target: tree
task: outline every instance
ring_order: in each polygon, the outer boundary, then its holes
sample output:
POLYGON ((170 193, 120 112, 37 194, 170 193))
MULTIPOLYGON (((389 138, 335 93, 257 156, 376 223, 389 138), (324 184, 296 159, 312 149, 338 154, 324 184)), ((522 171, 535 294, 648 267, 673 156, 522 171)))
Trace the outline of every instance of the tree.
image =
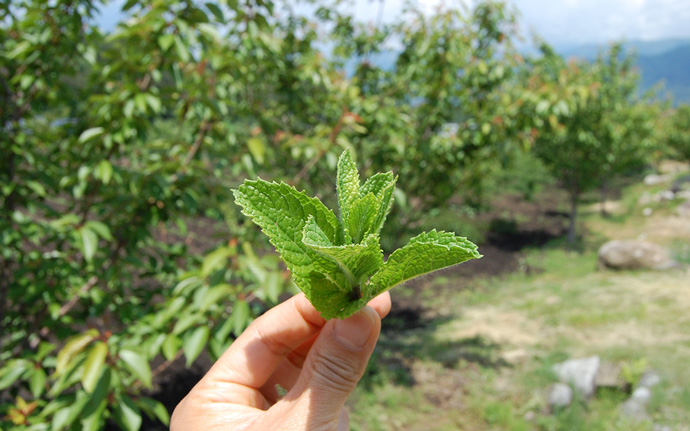
POLYGON ((366 132, 352 139, 365 160, 370 160, 372 169, 383 170, 391 169, 411 180, 401 187, 420 213, 444 204, 461 189, 469 195, 480 190, 481 178, 488 164, 503 160, 513 146, 521 140, 515 120, 520 99, 511 89, 513 73, 521 58, 511 44, 515 33, 514 18, 503 2, 479 2, 473 9, 440 9, 429 15, 414 9, 408 11, 408 20, 382 29, 358 28, 349 21, 343 21, 336 34, 341 36, 340 54, 361 59, 354 72, 353 83, 360 91, 359 107, 352 110, 360 115, 366 132), (377 65, 372 59, 387 38, 403 44, 400 52, 385 52, 391 64, 377 65))
POLYGON ((107 35, 92 23, 99 2, 22 0, 2 3, 0 34, 0 249, 0 428, 27 429, 99 429, 110 419, 128 431, 140 428, 144 413, 165 422, 168 414, 161 404, 142 395, 158 373, 182 356, 189 366, 204 350, 216 358, 258 312, 276 302, 289 282, 274 256, 257 257, 251 245, 255 232, 236 224, 229 190, 248 175, 254 176, 270 167, 272 176, 291 177, 320 149, 313 144, 342 117, 336 73, 311 46, 316 33, 309 22, 296 19, 274 22, 272 2, 194 3, 172 0, 125 3, 130 17, 107 35), (303 137, 290 145, 274 137, 280 133, 303 137), (151 365, 155 360, 163 364, 154 370, 151 365))
POLYGON ((583 193, 601 186, 614 177, 619 176, 647 162, 653 143, 651 138, 658 112, 647 99, 638 97, 638 77, 631 67, 631 57, 623 55, 619 46, 614 45, 605 55, 600 55, 594 63, 573 60, 567 63, 544 43, 542 47, 542 57, 532 62, 528 80, 532 94, 525 100, 526 119, 531 111, 537 114, 533 119, 533 132, 536 138, 534 150, 568 192, 570 203, 568 238, 569 244, 574 244, 576 239, 576 225, 579 200, 583 193))
POLYGON ((669 133, 668 131, 667 143, 674 152, 676 156, 681 160, 690 161, 690 105, 679 105, 673 112, 670 118, 669 133))

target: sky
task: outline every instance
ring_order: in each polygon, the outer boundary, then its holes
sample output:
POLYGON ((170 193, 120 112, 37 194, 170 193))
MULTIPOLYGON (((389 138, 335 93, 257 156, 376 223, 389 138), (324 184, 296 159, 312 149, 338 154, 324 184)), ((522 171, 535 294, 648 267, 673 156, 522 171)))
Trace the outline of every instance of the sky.
MULTIPOLYGON (((520 27, 525 37, 534 31, 555 47, 564 48, 585 44, 605 44, 613 41, 630 40, 642 40, 649 41, 673 38, 690 38, 690 0, 506 0, 518 9, 520 27)), ((382 0, 353 0, 354 4, 355 16, 364 21, 377 22, 382 0)), ((119 19, 118 10, 125 0, 111 0, 99 20, 104 27, 109 28, 119 19)), ((409 0, 383 0, 382 21, 390 21, 402 11, 404 3, 409 0)), ((415 0, 424 10, 431 11, 440 4, 448 6, 471 4, 473 0, 415 0)))
MULTIPOLYGON (((643 40, 648 41, 672 38, 690 38, 690 0, 508 0, 509 4, 519 9, 519 20, 521 31, 527 36, 534 31, 553 45, 564 47, 585 44, 604 44, 612 41, 629 40, 643 40)), ((378 12, 380 0, 356 0, 356 15, 361 19, 375 20, 378 12)), ((405 0, 384 0, 384 16, 390 19, 401 11, 405 0)), ((444 1, 440 0, 417 0, 418 4, 429 11, 438 5, 471 4, 471 0, 444 1)))

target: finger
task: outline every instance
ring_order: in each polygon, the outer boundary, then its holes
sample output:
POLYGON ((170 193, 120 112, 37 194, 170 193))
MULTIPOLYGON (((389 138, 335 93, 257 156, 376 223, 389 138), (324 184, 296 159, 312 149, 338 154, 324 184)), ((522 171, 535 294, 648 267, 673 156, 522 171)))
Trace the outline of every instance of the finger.
POLYGON ((363 374, 379 335, 381 324, 380 315, 372 308, 368 306, 346 319, 328 322, 315 342, 304 364, 302 372, 294 387, 283 400, 302 412, 296 412, 299 417, 309 417, 309 425, 317 429, 321 426, 336 423, 346 400, 363 374))
MULTIPOLYGON (((306 359, 308 354, 317 338, 316 335, 303 343, 293 351, 288 354, 286 358, 300 369, 306 359)), ((381 320, 389 314, 391 307, 391 298, 389 292, 386 292, 369 301, 368 305, 374 309, 379 315, 381 320)), ((292 387, 283 386, 288 390, 292 387)))
POLYGON ((381 319, 385 318, 389 313, 391 309, 391 299, 390 292, 386 291, 373 299, 369 301, 368 305, 377 311, 381 319))
MULTIPOLYGON (((304 362, 317 337, 315 336, 303 343, 293 351, 289 353, 276 369, 271 377, 261 389, 261 392, 268 401, 273 403, 277 401, 279 396, 278 392, 275 387, 277 385, 288 391, 292 389, 299 376, 304 362)), ((385 292, 372 300, 367 304, 377 312, 382 320, 388 314, 391 308, 391 300, 389 292, 385 292)))
POLYGON ((341 411, 339 418, 337 427, 337 431, 348 431, 350 430, 349 421, 349 415, 346 409, 344 407, 341 411))
POLYGON ((318 333, 326 322, 301 293, 270 310, 253 322, 232 344, 216 363, 212 367, 204 378, 226 383, 233 383, 256 389, 261 388, 274 372, 285 356, 318 333))

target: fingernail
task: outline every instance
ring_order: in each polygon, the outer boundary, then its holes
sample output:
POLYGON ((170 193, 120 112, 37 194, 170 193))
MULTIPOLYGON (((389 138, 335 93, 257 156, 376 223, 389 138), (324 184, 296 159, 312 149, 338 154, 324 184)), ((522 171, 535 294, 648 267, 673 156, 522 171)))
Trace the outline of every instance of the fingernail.
POLYGON ((334 334, 336 339, 345 347, 351 349, 359 349, 363 347, 370 337, 372 329, 375 323, 373 314, 374 310, 367 306, 355 314, 343 320, 337 320, 334 326, 334 334))

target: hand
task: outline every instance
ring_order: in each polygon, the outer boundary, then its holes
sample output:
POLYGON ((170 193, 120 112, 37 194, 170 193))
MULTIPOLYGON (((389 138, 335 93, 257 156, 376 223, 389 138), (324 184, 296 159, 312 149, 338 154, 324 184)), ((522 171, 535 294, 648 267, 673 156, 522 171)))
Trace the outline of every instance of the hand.
POLYGON ((370 302, 366 307, 347 319, 324 321, 302 293, 266 312, 244 331, 175 409, 171 419, 170 431, 223 431, 238 430, 263 431, 334 431, 349 430, 349 420, 343 405, 363 374, 380 333, 381 319, 389 312, 391 305, 389 293, 384 293, 370 302), (275 385, 287 389, 287 394, 281 399, 275 385))

